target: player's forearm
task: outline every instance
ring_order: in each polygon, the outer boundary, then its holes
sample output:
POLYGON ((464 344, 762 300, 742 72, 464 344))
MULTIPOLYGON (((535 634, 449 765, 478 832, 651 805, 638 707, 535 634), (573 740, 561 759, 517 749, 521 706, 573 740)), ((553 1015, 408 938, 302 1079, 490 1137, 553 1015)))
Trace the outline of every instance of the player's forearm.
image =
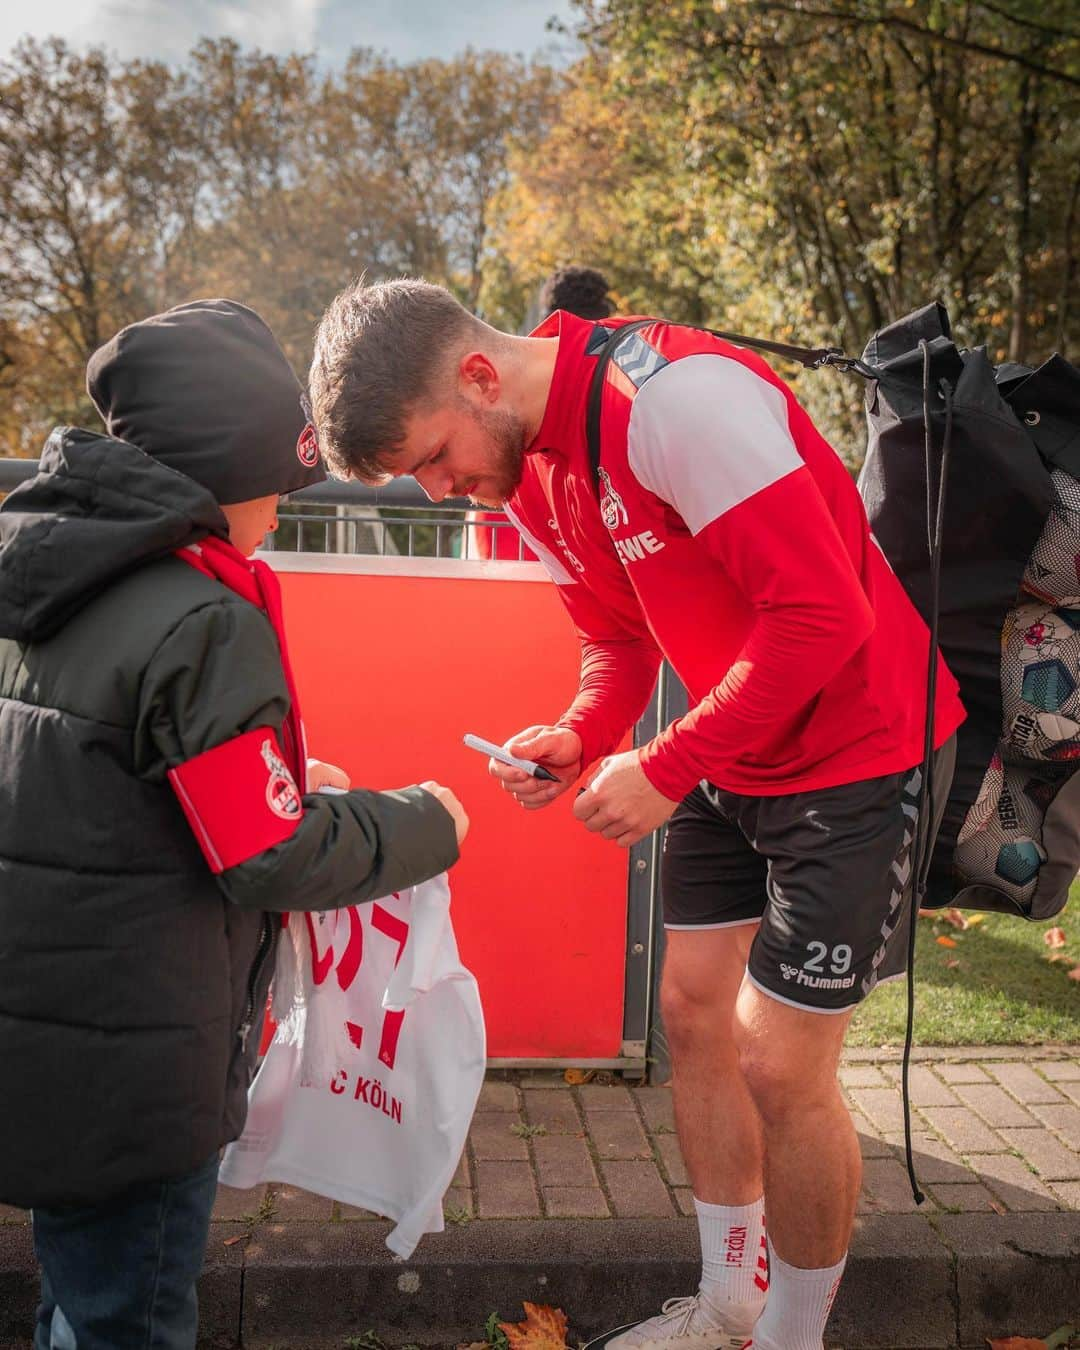
POLYGON ((582 768, 605 755, 612 753, 628 730, 638 721, 647 705, 655 683, 661 657, 654 644, 644 639, 628 638, 624 640, 583 641, 581 673, 578 692, 570 707, 558 720, 559 724, 573 729, 582 738, 582 768))

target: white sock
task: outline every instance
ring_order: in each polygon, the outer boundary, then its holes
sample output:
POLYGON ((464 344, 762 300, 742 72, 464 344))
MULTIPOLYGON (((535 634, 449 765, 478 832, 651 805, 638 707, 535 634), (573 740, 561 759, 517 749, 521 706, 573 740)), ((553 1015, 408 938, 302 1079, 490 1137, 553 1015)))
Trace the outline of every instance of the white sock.
POLYGON ((770 1290, 767 1306, 753 1330, 753 1350, 823 1350, 824 1329, 844 1270, 846 1255, 836 1265, 822 1269, 802 1269, 791 1266, 778 1257, 770 1241, 769 1245, 770 1290))
POLYGON ((700 1290, 708 1303, 734 1331, 749 1331, 761 1313, 768 1289, 764 1204, 763 1198, 744 1206, 724 1206, 703 1202, 695 1198, 702 1252, 702 1275, 700 1290))

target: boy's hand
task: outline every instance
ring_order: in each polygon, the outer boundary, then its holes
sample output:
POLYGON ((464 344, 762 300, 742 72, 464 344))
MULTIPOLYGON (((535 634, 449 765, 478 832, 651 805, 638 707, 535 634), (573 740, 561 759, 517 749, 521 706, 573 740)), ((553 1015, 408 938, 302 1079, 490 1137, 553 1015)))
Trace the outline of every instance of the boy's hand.
POLYGON ((459 850, 469 829, 469 819, 462 805, 453 791, 432 780, 428 780, 418 785, 423 789, 433 795, 449 813, 453 819, 459 850))
POLYGON ((342 769, 309 757, 307 764, 307 793, 314 793, 327 786, 347 791, 351 785, 351 780, 348 774, 342 769))
POLYGON ((581 773, 582 743, 577 733, 565 727, 553 726, 532 726, 519 733, 505 743, 505 748, 517 757, 537 761, 559 777, 557 782, 535 778, 524 771, 489 758, 488 765, 489 773, 499 780, 504 790, 514 796, 526 810, 535 810, 547 805, 569 788, 581 773))

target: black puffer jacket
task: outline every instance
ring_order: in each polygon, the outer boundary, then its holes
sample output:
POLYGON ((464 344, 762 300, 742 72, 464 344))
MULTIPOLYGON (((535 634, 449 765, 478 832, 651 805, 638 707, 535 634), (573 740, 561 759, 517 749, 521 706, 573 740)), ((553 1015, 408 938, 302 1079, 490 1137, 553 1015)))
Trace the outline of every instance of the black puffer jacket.
POLYGON ((240 1132, 279 922, 266 911, 330 908, 375 897, 433 876, 457 860, 453 821, 437 800, 420 790, 305 797, 303 822, 285 842, 213 877, 165 776, 168 769, 257 726, 280 728, 289 704, 275 636, 261 611, 172 555, 175 548, 226 528, 217 504, 202 487, 122 441, 65 428, 50 437, 38 477, 14 491, 0 507, 0 1125, 0 1202, 24 1207, 94 1204, 140 1181, 183 1175, 240 1132))

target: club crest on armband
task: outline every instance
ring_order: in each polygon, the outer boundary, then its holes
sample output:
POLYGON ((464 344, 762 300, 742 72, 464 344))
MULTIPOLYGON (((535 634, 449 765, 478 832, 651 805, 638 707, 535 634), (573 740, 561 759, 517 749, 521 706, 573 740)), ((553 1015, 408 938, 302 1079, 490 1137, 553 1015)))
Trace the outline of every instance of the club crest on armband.
POLYGON ((616 530, 620 524, 629 524, 628 513, 621 497, 615 489, 608 474, 605 469, 599 468, 598 472, 602 491, 600 502, 601 515, 605 525, 610 531, 616 530))
POLYGON ((302 811, 302 803, 297 786, 286 764, 275 751, 269 738, 263 741, 260 752, 269 772, 266 790, 266 800, 271 811, 280 818, 289 821, 297 820, 302 811))

